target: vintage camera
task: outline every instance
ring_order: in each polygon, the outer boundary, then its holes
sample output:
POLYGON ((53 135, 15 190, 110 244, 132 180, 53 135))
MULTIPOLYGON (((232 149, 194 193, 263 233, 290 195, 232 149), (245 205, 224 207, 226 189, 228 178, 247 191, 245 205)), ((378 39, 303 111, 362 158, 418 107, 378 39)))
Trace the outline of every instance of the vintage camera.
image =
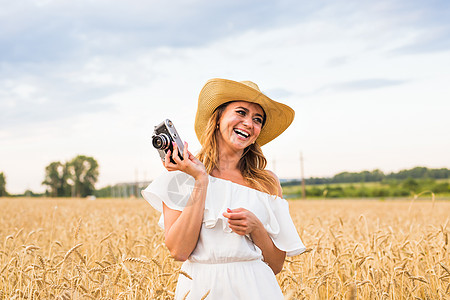
MULTIPOLYGON (((162 160, 165 161, 165 155, 169 149, 173 154, 173 147, 172 142, 176 142, 178 149, 178 154, 181 160, 183 157, 184 145, 177 132, 173 123, 168 118, 158 125, 154 127, 154 132, 152 138, 152 143, 153 147, 157 149, 159 153, 162 160)), ((171 156, 170 161, 173 163, 175 163, 171 156)))

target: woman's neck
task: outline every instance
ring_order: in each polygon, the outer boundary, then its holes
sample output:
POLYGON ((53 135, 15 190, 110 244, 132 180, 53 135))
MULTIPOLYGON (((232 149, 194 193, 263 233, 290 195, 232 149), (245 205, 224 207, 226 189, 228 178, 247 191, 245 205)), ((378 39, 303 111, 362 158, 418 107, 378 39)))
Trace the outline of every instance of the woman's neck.
POLYGON ((219 147, 218 163, 215 169, 213 170, 212 175, 217 177, 226 178, 230 176, 236 176, 240 172, 238 166, 242 154, 241 151, 237 152, 231 149, 227 149, 227 147, 219 147))
POLYGON ((217 167, 217 169, 220 173, 224 172, 228 172, 238 170, 238 164, 240 159, 240 155, 235 153, 229 154, 231 153, 222 153, 222 150, 219 154, 219 159, 217 167))
POLYGON ((238 171, 238 164, 243 154, 243 150, 235 151, 237 150, 232 148, 225 143, 219 137, 218 141, 218 148, 219 152, 218 159, 217 170, 220 174, 224 172, 226 173, 238 171))

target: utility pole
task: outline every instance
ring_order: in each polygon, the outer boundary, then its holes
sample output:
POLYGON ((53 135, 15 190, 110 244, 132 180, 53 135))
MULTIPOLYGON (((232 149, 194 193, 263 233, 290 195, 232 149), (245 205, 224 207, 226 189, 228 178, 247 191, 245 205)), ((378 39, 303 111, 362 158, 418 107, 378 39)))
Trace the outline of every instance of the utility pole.
POLYGON ((135 171, 135 179, 134 190, 133 192, 135 197, 137 198, 138 196, 138 168, 136 168, 135 171))
POLYGON ((306 199, 305 181, 304 174, 304 169, 303 156, 301 151, 300 153, 300 162, 301 174, 302 192, 302 198, 303 200, 306 199))

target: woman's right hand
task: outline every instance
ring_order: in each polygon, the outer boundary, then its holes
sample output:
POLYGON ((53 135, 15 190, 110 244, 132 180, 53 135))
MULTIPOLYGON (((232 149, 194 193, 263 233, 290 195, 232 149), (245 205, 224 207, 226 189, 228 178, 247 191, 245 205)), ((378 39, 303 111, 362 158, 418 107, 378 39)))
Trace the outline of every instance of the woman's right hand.
POLYGON ((206 179, 208 174, 207 175, 206 169, 202 162, 198 160, 195 156, 188 151, 188 146, 187 142, 184 142, 183 160, 181 160, 178 154, 178 148, 176 143, 173 143, 173 155, 169 149, 166 154, 165 159, 163 162, 164 167, 169 171, 173 171, 178 170, 183 172, 191 176, 196 180, 206 179), (175 164, 171 162, 171 156, 175 163, 175 164))

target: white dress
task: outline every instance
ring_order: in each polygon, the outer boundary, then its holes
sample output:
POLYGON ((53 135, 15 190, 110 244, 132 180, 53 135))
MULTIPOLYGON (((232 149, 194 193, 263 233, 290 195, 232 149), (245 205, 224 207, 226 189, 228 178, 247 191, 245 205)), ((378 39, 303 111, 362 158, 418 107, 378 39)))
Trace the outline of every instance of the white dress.
MULTIPOLYGON (((262 252, 251 240, 249 236, 242 236, 235 233, 229 228, 227 220, 222 214, 228 208, 233 209, 242 207, 254 213, 262 223, 277 248, 286 252, 288 257, 302 253, 305 249, 289 214, 288 202, 283 199, 230 181, 209 176, 209 183, 207 191, 202 227, 197 245, 187 261, 183 263, 182 270, 191 276, 192 280, 183 275, 179 275, 176 291, 175 299, 184 299, 187 293, 186 299, 201 299, 209 290, 208 299, 284 299, 274 274, 268 265, 263 261, 262 252)), ((179 171, 165 173, 153 181, 141 194, 157 211, 162 212, 162 201, 171 209, 182 211, 188 200, 195 182, 193 177, 179 171)), ((165 226, 162 213, 158 225, 165 226)))

